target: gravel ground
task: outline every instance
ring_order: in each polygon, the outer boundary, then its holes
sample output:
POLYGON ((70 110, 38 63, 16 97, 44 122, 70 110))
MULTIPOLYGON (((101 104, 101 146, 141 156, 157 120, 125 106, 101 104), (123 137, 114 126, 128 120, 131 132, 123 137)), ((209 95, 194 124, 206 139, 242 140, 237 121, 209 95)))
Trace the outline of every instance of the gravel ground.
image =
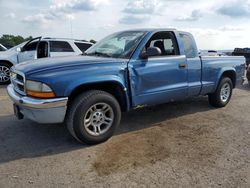
POLYGON ((247 84, 234 90, 233 98, 228 106, 219 110, 209 106, 206 97, 202 97, 178 103, 167 104, 134 111, 124 114, 122 122, 115 135, 108 141, 100 145, 92 146, 80 145, 71 137, 63 125, 40 125, 26 119, 19 121, 13 116, 12 105, 6 94, 5 87, 0 87, 0 187, 101 187, 227 187, 250 187, 250 119, 249 115, 250 109, 250 88, 247 84))

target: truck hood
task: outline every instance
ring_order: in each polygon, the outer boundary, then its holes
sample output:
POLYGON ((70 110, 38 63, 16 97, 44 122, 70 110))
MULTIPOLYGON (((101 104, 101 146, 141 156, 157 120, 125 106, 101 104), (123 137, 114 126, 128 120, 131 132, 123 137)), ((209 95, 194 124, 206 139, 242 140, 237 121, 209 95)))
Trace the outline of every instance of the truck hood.
POLYGON ((65 69, 63 68, 70 69, 78 69, 83 66, 85 65, 107 63, 122 63, 127 61, 124 59, 109 58, 92 56, 70 56, 68 57, 63 57, 45 58, 29 61, 15 65, 15 69, 22 72, 26 75, 33 74, 38 72, 55 70, 56 71, 59 69, 65 69))

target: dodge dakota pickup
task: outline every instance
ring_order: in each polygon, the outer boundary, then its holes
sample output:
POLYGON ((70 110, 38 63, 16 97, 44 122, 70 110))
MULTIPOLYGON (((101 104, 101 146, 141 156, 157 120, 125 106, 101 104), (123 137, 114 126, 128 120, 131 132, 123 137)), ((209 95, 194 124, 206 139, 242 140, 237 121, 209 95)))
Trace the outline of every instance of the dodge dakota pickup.
POLYGON ((39 123, 65 123, 69 131, 78 141, 90 144, 96 144, 107 140, 112 136, 121 119, 121 113, 136 108, 181 100, 200 95, 207 95, 209 103, 216 107, 225 107, 230 100, 233 88, 241 81, 243 74, 245 61, 245 57, 213 57, 199 56, 193 36, 189 33, 171 29, 143 29, 139 30, 132 30, 115 33, 105 38, 90 48, 82 56, 47 58, 19 64, 11 68, 11 84, 7 87, 8 93, 14 104, 14 111, 19 120, 25 117, 39 123))

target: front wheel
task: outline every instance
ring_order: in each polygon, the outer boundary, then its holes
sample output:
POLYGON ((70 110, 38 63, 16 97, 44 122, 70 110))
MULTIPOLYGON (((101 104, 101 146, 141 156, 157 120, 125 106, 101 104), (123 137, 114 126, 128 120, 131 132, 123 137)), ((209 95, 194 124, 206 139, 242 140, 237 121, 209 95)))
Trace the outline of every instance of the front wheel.
POLYGON ((105 141, 109 139, 113 134, 116 128, 120 122, 121 116, 121 112, 119 104, 115 98, 107 92, 94 90, 90 91, 84 93, 77 97, 69 107, 67 117, 67 126, 69 131, 78 141, 89 144, 97 144, 105 141))
POLYGON ((225 77, 223 78, 222 78, 217 89, 216 90, 213 94, 209 94, 208 96, 209 102, 212 106, 217 107, 225 107, 229 102, 231 98, 232 94, 233 86, 231 78, 225 77))
POLYGON ((7 63, 3 62, 0 62, 0 85, 2 85, 9 84, 10 82, 10 70, 11 66, 7 63))

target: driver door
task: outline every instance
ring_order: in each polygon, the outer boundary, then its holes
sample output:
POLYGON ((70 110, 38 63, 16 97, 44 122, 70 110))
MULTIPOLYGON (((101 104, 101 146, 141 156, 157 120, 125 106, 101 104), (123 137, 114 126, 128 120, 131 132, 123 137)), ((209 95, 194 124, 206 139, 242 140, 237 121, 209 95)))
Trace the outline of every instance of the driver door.
POLYGON ((31 60, 36 59, 37 49, 38 43, 40 42, 41 38, 42 37, 39 37, 35 38, 29 41, 22 47, 20 52, 18 54, 18 62, 20 63, 22 62, 31 60))
POLYGON ((150 47, 156 47, 161 50, 161 55, 157 56, 149 57, 146 59, 142 59, 132 60, 129 64, 129 69, 132 97, 133 106, 144 105, 152 105, 164 103, 171 101, 180 100, 186 98, 188 93, 187 70, 187 66, 186 55, 180 55, 178 46, 177 41, 173 32, 159 32, 154 34, 151 38, 147 43, 144 49, 145 50, 150 47))

